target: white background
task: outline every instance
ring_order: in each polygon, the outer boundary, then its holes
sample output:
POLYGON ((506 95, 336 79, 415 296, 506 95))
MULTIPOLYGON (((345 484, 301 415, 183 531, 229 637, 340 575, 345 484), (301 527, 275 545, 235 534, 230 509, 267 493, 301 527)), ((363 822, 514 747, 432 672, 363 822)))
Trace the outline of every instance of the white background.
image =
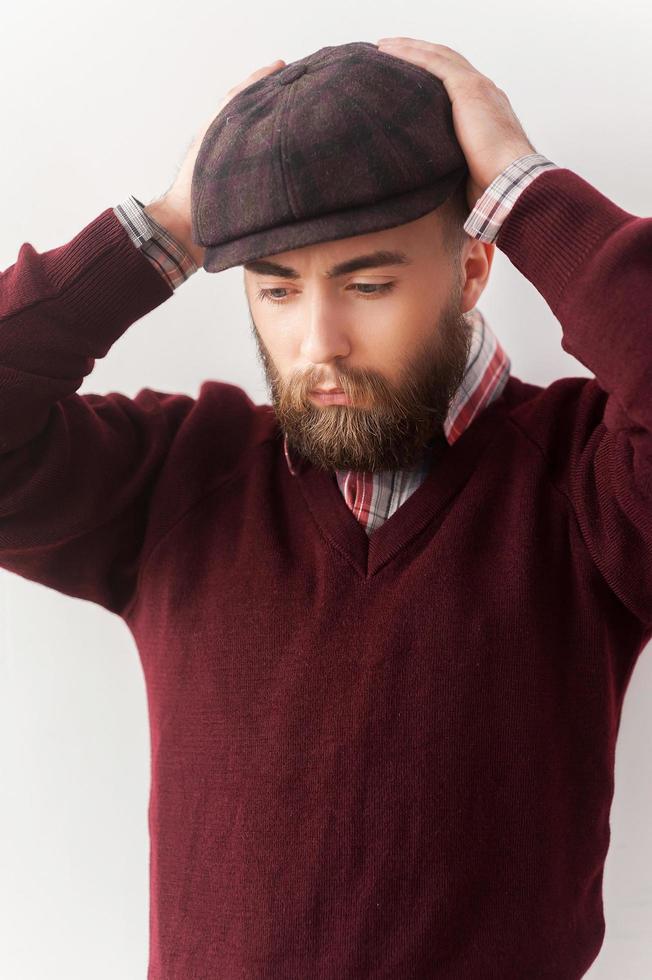
MULTIPOLYGON (((445 44, 457 50, 506 91, 534 147, 560 165, 573 169, 623 208, 649 216, 652 145, 651 15, 644 0, 519 2, 407 3, 331 1, 323 4, 252 1, 246 4, 146 2, 22 2, 3 6, 0 46, 1 189, 0 270, 13 264, 23 241, 43 252, 68 241, 95 216, 132 193, 146 203, 167 190, 195 132, 234 84, 279 57, 290 63, 324 46, 399 34, 445 44)), ((8 979, 145 980, 148 943, 148 846, 149 738, 144 684, 135 644, 123 620, 97 607, 0 570, 0 975, 8 979)), ((211 377, 241 385, 256 402, 269 401, 248 326, 241 267, 213 276, 201 270, 162 305, 132 326, 85 380, 80 393, 118 390, 132 397, 143 386, 198 395, 200 382, 211 377)), ((652 741, 652 666, 649 646, 639 659, 626 696, 618 744, 611 844, 603 880, 607 937, 589 976, 593 980, 641 980, 652 975, 652 779, 648 763, 652 741)), ((478 304, 511 358, 513 374, 544 386, 563 376, 592 373, 560 347, 561 328, 543 299, 497 249, 488 287, 478 304)))

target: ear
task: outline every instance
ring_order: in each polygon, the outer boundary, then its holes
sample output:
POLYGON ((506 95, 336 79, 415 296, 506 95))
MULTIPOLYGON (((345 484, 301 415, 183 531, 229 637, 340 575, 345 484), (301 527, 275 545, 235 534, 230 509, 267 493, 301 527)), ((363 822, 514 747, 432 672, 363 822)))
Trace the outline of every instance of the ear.
POLYGON ((470 238, 464 245, 461 262, 461 279, 462 283, 461 304, 461 312, 467 312, 475 307, 487 283, 495 251, 495 243, 489 243, 470 238))

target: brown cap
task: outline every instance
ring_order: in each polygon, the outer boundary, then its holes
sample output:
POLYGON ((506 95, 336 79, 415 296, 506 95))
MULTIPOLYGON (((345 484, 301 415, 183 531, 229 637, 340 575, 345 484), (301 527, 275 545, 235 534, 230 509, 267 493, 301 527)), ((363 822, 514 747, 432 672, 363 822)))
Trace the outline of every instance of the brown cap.
POLYGON ((454 132, 451 104, 443 82, 427 70, 383 51, 367 41, 323 48, 252 83, 233 97, 211 123, 200 146, 191 183, 192 240, 205 248, 204 269, 214 273, 259 258, 315 243, 364 234, 415 220, 441 205, 468 175, 468 166, 454 132))

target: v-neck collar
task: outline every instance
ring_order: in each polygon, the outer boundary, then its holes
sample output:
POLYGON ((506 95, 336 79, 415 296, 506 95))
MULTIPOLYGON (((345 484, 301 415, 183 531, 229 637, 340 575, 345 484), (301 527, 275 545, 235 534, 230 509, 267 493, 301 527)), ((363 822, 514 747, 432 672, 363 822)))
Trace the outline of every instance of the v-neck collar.
POLYGON ((430 470, 417 488, 370 537, 347 505, 332 473, 318 468, 304 460, 300 472, 295 476, 288 475, 288 479, 296 482, 313 517, 329 541, 363 578, 369 579, 396 556, 441 510, 468 478, 479 456, 496 435, 506 410, 505 398, 501 396, 486 406, 455 441, 450 445, 444 435, 435 443, 430 470))

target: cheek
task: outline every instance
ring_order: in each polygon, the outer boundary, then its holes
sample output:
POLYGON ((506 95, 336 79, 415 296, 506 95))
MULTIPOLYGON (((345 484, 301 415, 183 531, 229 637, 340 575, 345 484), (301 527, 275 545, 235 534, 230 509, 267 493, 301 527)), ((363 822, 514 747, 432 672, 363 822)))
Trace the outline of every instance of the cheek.
POLYGON ((267 348, 269 354, 282 371, 296 354, 297 346, 299 342, 298 334, 287 327, 283 327, 278 321, 274 323, 259 325, 259 333, 267 348))
POLYGON ((266 319, 258 316, 257 331, 257 344, 262 347, 268 358, 272 363, 270 367, 275 368, 282 378, 287 378, 292 369, 292 365, 298 360, 298 352, 294 338, 287 329, 283 330, 277 324, 271 325, 259 322, 266 319))
POLYGON ((401 304, 400 308, 396 307, 387 311, 387 316, 377 323, 374 332, 374 347, 382 358, 384 363, 391 363, 392 357, 402 364, 414 352, 415 348, 421 345, 426 334, 431 333, 437 316, 430 305, 421 300, 413 300, 401 304))
POLYGON ((428 279, 420 278, 413 287, 403 298, 403 307, 406 320, 416 323, 422 323, 428 320, 433 320, 436 316, 437 311, 443 301, 444 288, 440 280, 434 272, 428 279))

